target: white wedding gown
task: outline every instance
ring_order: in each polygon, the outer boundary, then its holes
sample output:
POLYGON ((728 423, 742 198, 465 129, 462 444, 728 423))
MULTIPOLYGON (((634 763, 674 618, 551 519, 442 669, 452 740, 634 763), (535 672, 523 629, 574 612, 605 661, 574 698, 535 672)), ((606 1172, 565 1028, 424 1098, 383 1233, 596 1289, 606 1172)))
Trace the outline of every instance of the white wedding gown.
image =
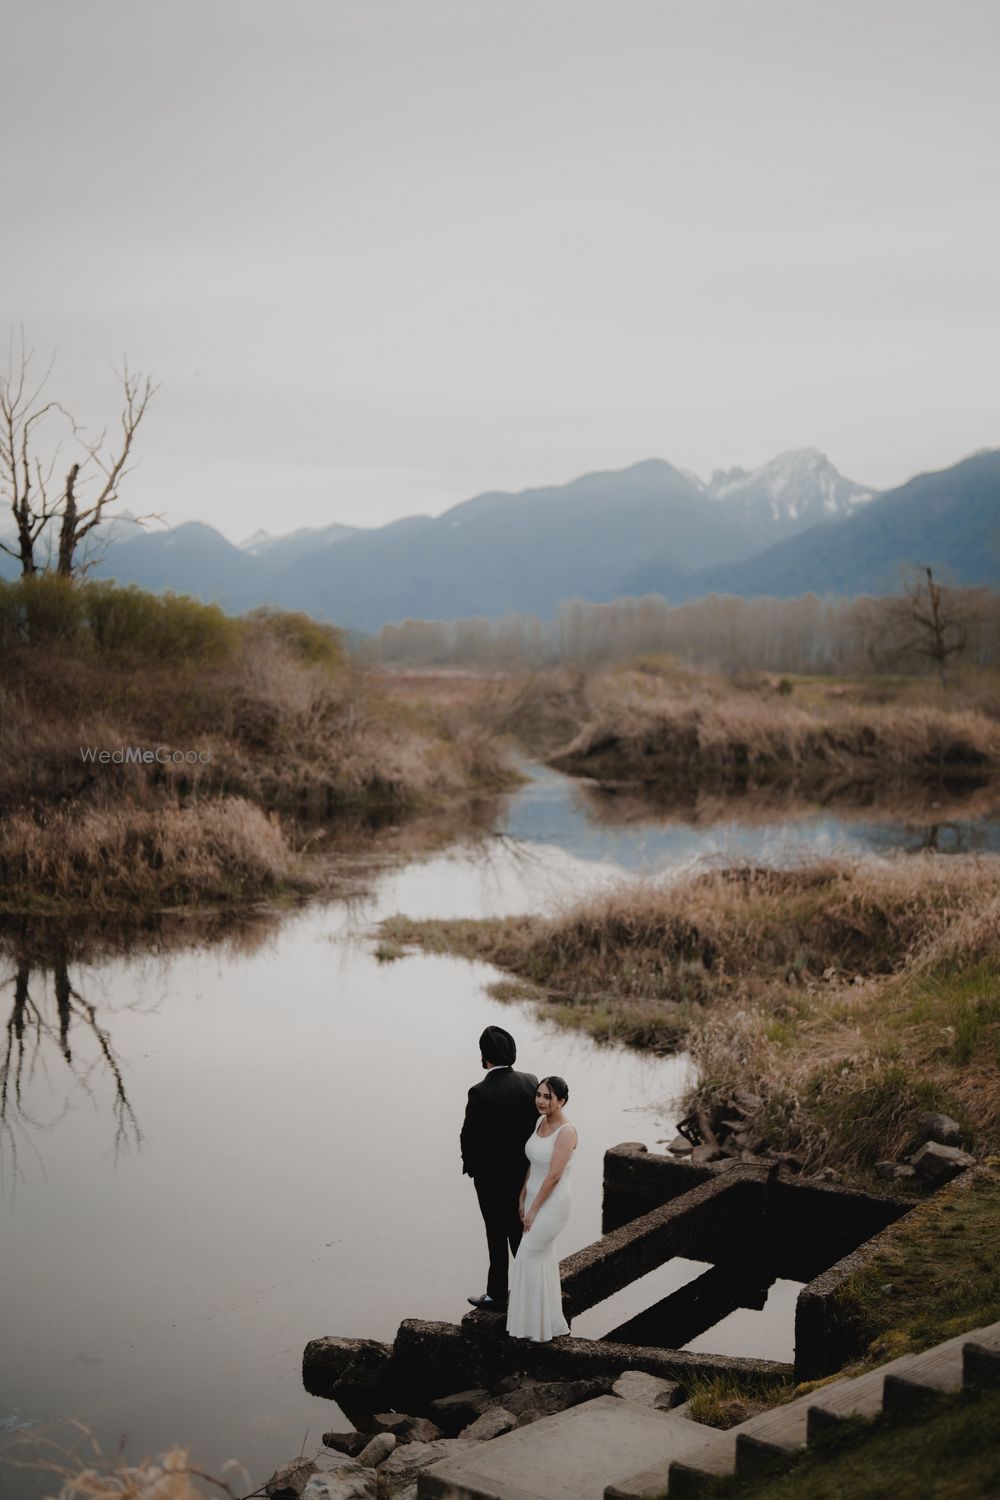
MULTIPOLYGON (((542 1205, 530 1230, 524 1234, 513 1263, 506 1330, 510 1336, 544 1342, 570 1331, 563 1314, 556 1238, 569 1219, 571 1207, 570 1177, 573 1158, 572 1153, 559 1182, 542 1205)), ((525 1151, 530 1167, 526 1190, 525 1206, 528 1211, 549 1171, 557 1137, 565 1125, 545 1139, 536 1132, 527 1141, 525 1151)))

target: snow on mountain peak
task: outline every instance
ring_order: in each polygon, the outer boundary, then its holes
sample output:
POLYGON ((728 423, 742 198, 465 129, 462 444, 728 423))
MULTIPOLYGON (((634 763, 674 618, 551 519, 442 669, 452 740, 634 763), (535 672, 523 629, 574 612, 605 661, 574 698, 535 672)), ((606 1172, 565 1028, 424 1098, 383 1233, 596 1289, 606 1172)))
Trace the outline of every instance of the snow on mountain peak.
POLYGON ((716 470, 708 487, 709 493, 718 499, 742 500, 748 510, 768 510, 775 523, 798 523, 847 515, 858 505, 871 498, 872 493, 841 475, 823 452, 813 446, 784 452, 751 471, 737 467, 727 470, 716 470))

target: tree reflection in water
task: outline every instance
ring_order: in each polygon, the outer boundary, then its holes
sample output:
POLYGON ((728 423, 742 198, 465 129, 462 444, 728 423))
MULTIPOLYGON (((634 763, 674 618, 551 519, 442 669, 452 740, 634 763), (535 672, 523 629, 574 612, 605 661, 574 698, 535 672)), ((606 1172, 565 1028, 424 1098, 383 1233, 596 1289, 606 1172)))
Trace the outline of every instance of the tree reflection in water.
POLYGON ((202 947, 220 947, 232 953, 253 953, 272 939, 288 914, 266 909, 249 912, 160 915, 136 923, 111 925, 42 917, 0 916, 0 1014, 5 1028, 0 1049, 0 1190, 12 1189, 22 1175, 22 1152, 29 1151, 42 1166, 38 1141, 71 1112, 80 1093, 99 1111, 110 1097, 114 1156, 143 1145, 143 1136, 127 1085, 127 1068, 111 1037, 114 1017, 125 1011, 144 1014, 159 1008, 159 1000, 97 1007, 87 995, 103 987, 103 966, 109 961, 150 957, 161 974, 168 957, 202 947), (43 1118, 42 1091, 46 1085, 58 1103, 43 1118))
POLYGON ((64 951, 42 960, 21 956, 15 960, 13 973, 0 980, 0 993, 12 990, 13 1004, 6 1021, 0 1072, 0 1184, 14 1183, 20 1174, 18 1146, 26 1142, 39 1155, 31 1133, 48 1131, 71 1110, 74 1092, 81 1089, 97 1106, 97 1085, 102 1077, 112 1082, 115 1156, 142 1143, 142 1134, 134 1109, 128 1098, 121 1061, 113 1046, 109 1029, 99 1021, 97 1010, 72 983, 64 951), (37 1118, 26 1097, 30 1085, 40 1073, 51 1080, 50 1061, 54 1052, 60 1054, 62 1071, 68 1071, 66 1096, 61 1109, 48 1121, 37 1118))

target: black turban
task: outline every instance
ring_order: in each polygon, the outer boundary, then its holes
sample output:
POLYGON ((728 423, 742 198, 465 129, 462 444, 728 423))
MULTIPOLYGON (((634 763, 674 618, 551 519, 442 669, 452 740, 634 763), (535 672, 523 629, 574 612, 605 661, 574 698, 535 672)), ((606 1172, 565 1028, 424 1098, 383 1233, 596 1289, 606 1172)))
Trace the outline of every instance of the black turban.
POLYGON ((495 1066, 512 1066, 516 1059, 516 1045, 512 1036, 505 1029, 492 1025, 484 1030, 480 1038, 480 1050, 484 1061, 495 1066))

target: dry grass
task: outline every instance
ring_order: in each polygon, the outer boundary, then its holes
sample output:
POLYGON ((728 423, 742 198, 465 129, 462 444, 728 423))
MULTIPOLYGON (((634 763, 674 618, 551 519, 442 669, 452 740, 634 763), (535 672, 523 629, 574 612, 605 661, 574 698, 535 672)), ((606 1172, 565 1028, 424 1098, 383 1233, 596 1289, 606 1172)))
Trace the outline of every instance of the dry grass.
POLYGON ((765 785, 808 787, 891 782, 907 778, 951 780, 982 777, 1000 769, 1000 723, 977 709, 845 704, 810 712, 780 697, 736 694, 726 697, 641 691, 626 677, 616 694, 551 762, 559 768, 604 782, 643 784, 662 783, 743 790, 765 785))
POLYGON ((232 1474, 236 1489, 226 1478, 208 1473, 191 1463, 188 1450, 177 1446, 131 1463, 120 1453, 114 1458, 107 1457, 88 1428, 76 1420, 70 1424, 78 1430, 83 1452, 46 1439, 24 1437, 25 1458, 8 1456, 4 1462, 11 1468, 35 1476, 35 1482, 44 1485, 44 1500, 205 1500, 211 1496, 226 1495, 232 1500, 249 1488, 250 1481, 245 1469, 233 1459, 223 1466, 224 1471, 232 1474))
POLYGON ((665 1052, 687 1045, 698 1068, 699 1084, 689 1103, 705 1105, 747 1089, 762 1101, 748 1125, 772 1148, 796 1152, 808 1169, 830 1166, 862 1177, 878 1159, 899 1154, 924 1109, 944 1108, 959 1119, 974 1146, 988 1148, 1000 1134, 1000 860, 926 856, 874 864, 827 862, 788 871, 740 868, 693 876, 672 886, 626 886, 549 919, 521 918, 489 922, 388 922, 385 938, 492 962, 538 986, 554 1019, 583 1027, 596 1037, 665 1052))
POLYGON ((5 910, 44 905, 83 907, 92 912, 260 897, 294 885, 309 887, 278 820, 241 799, 229 798, 184 808, 58 811, 14 814, 0 825, 0 882, 5 910))
POLYGON ((349 666, 303 661, 285 640, 258 623, 224 659, 193 663, 84 656, 62 644, 11 651, 0 672, 0 808, 73 801, 114 808, 126 799, 155 806, 166 797, 237 795, 296 815, 325 817, 350 808, 385 807, 403 811, 472 790, 500 790, 518 779, 492 728, 461 701, 449 704, 395 698, 380 681, 349 666), (81 761, 81 745, 111 749, 121 744, 211 751, 211 764, 95 765, 81 761))

